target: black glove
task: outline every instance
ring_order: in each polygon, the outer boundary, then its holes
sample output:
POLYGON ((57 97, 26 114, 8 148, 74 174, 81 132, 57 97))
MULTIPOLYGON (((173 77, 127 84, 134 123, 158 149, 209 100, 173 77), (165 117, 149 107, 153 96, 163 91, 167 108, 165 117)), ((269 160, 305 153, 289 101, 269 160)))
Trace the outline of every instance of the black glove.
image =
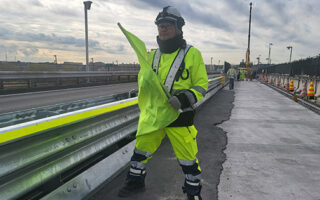
POLYGON ((180 93, 171 97, 168 101, 171 105, 171 106, 177 110, 182 109, 184 109, 190 106, 190 104, 189 100, 187 96, 183 91, 182 93, 180 93))

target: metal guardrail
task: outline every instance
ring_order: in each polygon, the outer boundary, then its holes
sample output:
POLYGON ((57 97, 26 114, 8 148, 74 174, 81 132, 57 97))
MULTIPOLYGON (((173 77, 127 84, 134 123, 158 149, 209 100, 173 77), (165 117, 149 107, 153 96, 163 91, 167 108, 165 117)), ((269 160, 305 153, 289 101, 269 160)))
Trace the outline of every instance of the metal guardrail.
POLYGON ((3 80, 16 80, 21 79, 19 80, 26 79, 38 79, 59 78, 72 78, 93 77, 104 77, 116 75, 137 75, 139 71, 99 71, 79 72, 50 72, 30 71, 22 71, 24 72, 16 71, 0 71, 0 81, 3 80))
POLYGON ((87 108, 108 103, 125 99, 137 96, 137 91, 135 90, 128 93, 124 93, 108 96, 99 97, 82 100, 66 103, 52 105, 35 108, 19 111, 2 114, 0 114, 0 128, 35 120, 70 112, 87 108))
MULTIPOLYGON (((137 104, 137 97, 125 100, 115 102, 49 117, 0 129, 0 138, 3 141, 0 146, 0 199, 13 199, 22 198, 29 194, 33 194, 31 199, 37 199, 44 195, 42 192, 34 192, 42 185, 46 185, 51 179, 57 179, 61 186, 51 193, 44 197, 44 199, 67 199, 63 196, 73 194, 71 199, 80 199, 86 196, 107 179, 127 165, 129 159, 123 159, 129 157, 132 153, 133 143, 131 142, 118 151, 112 150, 114 154, 106 158, 67 182, 71 178, 66 178, 62 174, 69 170, 76 174, 81 172, 74 172, 75 167, 84 163, 89 159, 98 159, 94 157, 114 145, 120 145, 116 149, 122 148, 119 142, 136 132, 139 114, 139 110, 137 104), (71 187, 67 184, 76 179, 82 182, 73 182, 71 187), (94 178, 93 174, 99 174, 99 178, 94 178), (117 159, 109 162, 112 157, 117 159), (9 137, 12 133, 16 137, 9 137), (24 133, 21 135, 16 133, 24 133), (74 192, 78 193, 76 196, 74 192)), ((203 101, 197 103, 198 106, 215 93, 222 87, 221 82, 221 77, 211 80, 208 93, 203 101)), ((66 175, 66 177, 72 177, 76 175, 66 175)))

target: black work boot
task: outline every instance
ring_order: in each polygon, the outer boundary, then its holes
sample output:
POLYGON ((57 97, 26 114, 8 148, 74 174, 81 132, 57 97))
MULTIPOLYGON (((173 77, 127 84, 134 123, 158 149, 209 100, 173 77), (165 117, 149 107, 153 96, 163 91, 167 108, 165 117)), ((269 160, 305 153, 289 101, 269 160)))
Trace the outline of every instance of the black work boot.
POLYGON ((128 197, 134 194, 139 193, 145 191, 145 174, 140 176, 133 176, 129 174, 128 174, 126 179, 125 182, 124 186, 119 190, 118 196, 121 197, 128 197))
MULTIPOLYGON (((192 185, 187 183, 187 181, 185 181, 183 188, 182 186, 183 193, 186 193, 187 195, 187 200, 202 200, 202 198, 200 194, 202 186, 201 187, 200 181, 200 180, 193 183, 195 184, 199 184, 197 185, 192 185)), ((189 180, 188 182, 190 182, 189 180)))

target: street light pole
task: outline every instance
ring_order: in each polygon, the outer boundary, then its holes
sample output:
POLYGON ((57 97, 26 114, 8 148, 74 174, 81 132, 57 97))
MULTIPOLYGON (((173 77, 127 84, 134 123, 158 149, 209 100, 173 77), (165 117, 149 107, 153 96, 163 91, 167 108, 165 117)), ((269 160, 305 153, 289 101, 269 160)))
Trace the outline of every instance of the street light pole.
POLYGON ((252 3, 251 1, 249 5, 250 5, 249 23, 249 27, 248 36, 248 46, 246 54, 246 67, 248 67, 250 63, 250 40, 251 24, 251 15, 252 7, 252 3))
POLYGON ((212 58, 211 56, 211 68, 212 66, 213 56, 212 58))
POLYGON ((271 52, 271 45, 274 45, 271 43, 269 43, 269 52, 268 63, 270 66, 271 62, 271 56, 270 58, 271 52))
POLYGON ((292 46, 288 46, 287 49, 289 50, 290 48, 290 54, 289 63, 291 63, 292 51, 292 46))
POLYGON ((86 1, 82 2, 84 3, 85 21, 85 35, 86 51, 86 71, 89 71, 89 59, 88 44, 88 29, 87 14, 87 10, 91 10, 90 9, 92 2, 90 1, 86 1))

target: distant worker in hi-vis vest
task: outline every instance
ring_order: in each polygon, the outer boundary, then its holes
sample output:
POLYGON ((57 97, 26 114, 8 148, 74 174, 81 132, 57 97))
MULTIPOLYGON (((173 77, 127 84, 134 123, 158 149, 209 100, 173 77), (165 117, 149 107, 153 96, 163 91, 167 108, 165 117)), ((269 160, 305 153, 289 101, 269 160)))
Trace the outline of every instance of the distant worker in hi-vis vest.
POLYGON ((130 168, 124 185, 117 194, 121 197, 126 197, 138 192, 144 191, 145 187, 146 166, 147 162, 158 148, 166 135, 170 141, 178 161, 185 176, 185 180, 182 189, 189 200, 198 199, 202 199, 200 195, 201 187, 201 169, 199 165, 199 161, 196 156, 198 152, 196 136, 198 132, 194 126, 194 117, 195 113, 193 105, 204 97, 208 88, 208 79, 206 69, 200 51, 194 47, 187 44, 183 37, 182 27, 185 23, 178 10, 174 7, 168 6, 161 11, 156 18, 155 23, 158 29, 157 41, 159 48, 150 52, 149 58, 155 72, 161 81, 172 95, 168 101, 173 108, 180 111, 178 118, 168 126, 162 129, 146 134, 136 136, 136 144, 134 152, 130 162, 130 168))
POLYGON ((234 68, 232 66, 227 72, 227 73, 229 80, 229 88, 231 91, 234 87, 234 80, 236 76, 236 72, 234 68))

